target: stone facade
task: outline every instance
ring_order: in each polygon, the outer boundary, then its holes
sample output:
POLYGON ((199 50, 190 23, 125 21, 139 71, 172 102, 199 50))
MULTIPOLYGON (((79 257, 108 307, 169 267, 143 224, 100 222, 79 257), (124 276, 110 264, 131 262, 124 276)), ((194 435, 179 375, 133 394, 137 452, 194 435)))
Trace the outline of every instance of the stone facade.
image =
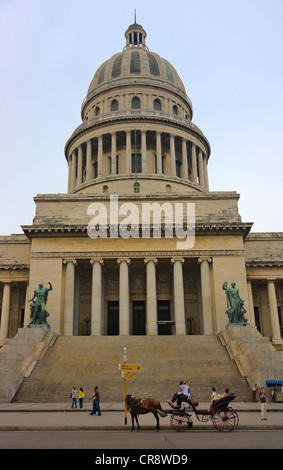
MULTIPOLYGON (((99 67, 91 83, 81 109, 82 121, 65 145, 65 157, 69 168, 67 194, 51 195, 47 194, 35 196, 36 212, 32 225, 22 227, 23 234, 0 238, 0 265, 1 345, 6 338, 15 336, 19 328, 28 324, 30 315, 28 301, 39 283, 51 282, 53 287, 48 299, 49 321, 54 332, 61 335, 216 335, 227 326, 226 299, 222 286, 224 281, 235 282, 245 303, 249 323, 270 339, 278 350, 282 347, 283 263, 283 233, 266 234, 250 233, 253 224, 242 222, 238 209, 239 194, 232 192, 209 192, 208 165, 211 150, 208 140, 192 121, 193 109, 182 82, 172 65, 147 48, 145 30, 135 23, 126 32, 126 45, 123 51, 115 55, 99 67), (95 214, 93 203, 110 214, 113 195, 117 204, 116 219, 117 227, 136 209, 137 231, 128 238, 123 231, 113 238, 111 220, 107 218, 103 237, 89 237, 88 225, 95 214), (193 244, 175 236, 166 236, 166 208, 176 211, 176 203, 184 210, 190 205, 195 209, 193 244), (142 236, 143 207, 162 207, 160 237, 153 237, 154 223, 150 222, 148 238, 142 236)), ((189 225, 183 211, 183 229, 189 225)), ((134 227, 128 222, 125 231, 134 227)))

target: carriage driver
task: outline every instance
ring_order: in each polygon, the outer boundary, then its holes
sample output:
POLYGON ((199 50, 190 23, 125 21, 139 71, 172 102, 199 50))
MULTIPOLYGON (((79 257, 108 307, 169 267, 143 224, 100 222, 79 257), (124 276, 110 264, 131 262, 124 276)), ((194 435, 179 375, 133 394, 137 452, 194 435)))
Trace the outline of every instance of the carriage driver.
POLYGON ((186 402, 189 403, 189 401, 191 398, 189 385, 188 385, 186 380, 184 380, 178 393, 177 403, 177 407, 180 407, 182 402, 186 402))

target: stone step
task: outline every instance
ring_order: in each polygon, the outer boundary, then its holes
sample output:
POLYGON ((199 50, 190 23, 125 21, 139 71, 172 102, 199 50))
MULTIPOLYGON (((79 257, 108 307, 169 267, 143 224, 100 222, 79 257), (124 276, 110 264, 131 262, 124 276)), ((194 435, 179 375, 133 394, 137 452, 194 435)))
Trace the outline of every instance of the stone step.
POLYGON ((36 401, 49 402, 66 402, 72 386, 87 388, 87 394, 91 395, 94 386, 98 385, 101 392, 101 397, 104 402, 112 402, 123 401, 123 381, 118 365, 123 362, 123 347, 127 348, 127 364, 141 364, 141 372, 133 372, 133 380, 127 380, 127 389, 132 395, 139 396, 149 395, 158 397, 161 402, 171 397, 182 379, 188 379, 193 394, 203 401, 209 400, 211 386, 215 386, 220 393, 227 386, 235 392, 242 401, 250 399, 250 389, 240 375, 234 362, 230 358, 225 348, 216 336, 186 336, 182 337, 168 336, 151 337, 147 336, 115 337, 67 337, 59 336, 53 347, 49 349, 42 360, 37 363, 29 378, 25 379, 13 401, 30 402, 36 401))

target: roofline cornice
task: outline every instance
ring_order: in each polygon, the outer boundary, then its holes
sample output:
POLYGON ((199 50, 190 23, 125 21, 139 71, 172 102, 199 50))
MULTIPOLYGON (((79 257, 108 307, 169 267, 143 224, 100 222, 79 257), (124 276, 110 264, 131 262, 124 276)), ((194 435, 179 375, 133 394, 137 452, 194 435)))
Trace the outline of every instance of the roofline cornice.
POLYGON ((200 129, 193 123, 183 118, 177 116, 175 117, 171 114, 160 111, 129 110, 127 111, 116 111, 97 116, 83 123, 77 127, 66 143, 64 153, 67 160, 69 146, 81 135, 88 132, 93 129, 113 123, 129 121, 146 121, 166 123, 173 127, 182 128, 194 134, 201 139, 207 150, 207 157, 209 158, 211 152, 211 148, 209 142, 200 129))
MULTIPOLYGON (((49 226, 40 225, 22 226, 22 229, 28 238, 36 238, 56 235, 60 237, 73 236, 81 236, 88 237, 88 224, 83 224, 65 225, 60 225, 49 226)), ((245 239, 252 227, 253 223, 234 223, 230 224, 216 223, 206 224, 198 223, 191 227, 196 231, 196 235, 219 235, 220 233, 228 235, 242 235, 245 239)), ((161 233, 165 235, 166 223, 161 223, 161 233)), ((107 237, 110 236, 110 226, 108 223, 105 229, 107 237)), ((150 224, 150 233, 152 234, 154 229, 154 225, 150 224)), ((184 223, 183 229, 186 230, 186 223, 184 223)), ((142 228, 140 224, 139 228, 140 230, 140 236, 142 228)))

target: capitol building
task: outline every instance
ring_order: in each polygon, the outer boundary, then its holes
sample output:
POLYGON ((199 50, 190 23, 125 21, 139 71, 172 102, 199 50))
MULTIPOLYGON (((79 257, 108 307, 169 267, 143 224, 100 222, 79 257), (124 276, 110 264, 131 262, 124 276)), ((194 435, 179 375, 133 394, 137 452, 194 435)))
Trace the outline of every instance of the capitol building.
MULTIPOLYGON (((193 337, 217 337, 228 329, 227 300, 223 287, 224 283, 235 284, 244 303, 246 322, 242 329, 265 339, 273 352, 283 351, 283 233, 252 233, 252 221, 243 221, 238 210, 239 194, 233 191, 217 192, 209 190, 209 164, 212 157, 209 140, 193 120, 193 106, 185 87, 174 66, 148 47, 146 30, 135 22, 125 31, 125 47, 100 65, 95 72, 81 106, 81 122, 66 142, 64 156, 68 170, 67 192, 63 194, 39 194, 34 197, 36 209, 32 224, 19 227, 20 234, 0 237, 0 295, 1 317, 0 345, 17 336, 19 330, 30 324, 30 301, 40 282, 46 287, 51 283, 47 306, 51 328, 58 337, 79 338, 83 341, 115 341, 115 337, 135 337, 140 344, 144 341, 188 341, 193 337), (153 219, 154 209, 160 223, 153 219), (143 215, 148 216, 145 228, 143 215), (178 227, 184 237, 178 236, 178 227)), ((46 191, 52 174, 51 169, 46 181, 46 191)))

